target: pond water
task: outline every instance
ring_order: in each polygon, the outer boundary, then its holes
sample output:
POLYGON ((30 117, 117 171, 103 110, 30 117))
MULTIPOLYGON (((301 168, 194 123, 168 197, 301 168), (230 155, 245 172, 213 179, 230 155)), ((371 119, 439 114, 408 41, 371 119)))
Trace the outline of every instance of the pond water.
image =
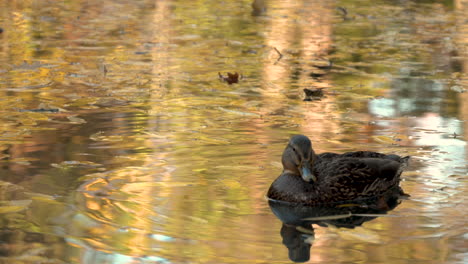
POLYGON ((411 195, 385 217, 379 217, 352 229, 316 226, 308 263, 468 263, 467 220, 468 42, 468 1, 363 1, 307 1, 285 0, 253 1, 124 1, 14 1, 0 0, 0 241, 0 263, 146 263, 292 263, 281 234, 282 224, 272 212, 265 197, 269 185, 281 172, 280 157, 289 137, 294 134, 305 134, 312 139, 316 153, 367 150, 413 156, 410 165, 403 175, 402 189, 411 195), (323 88, 324 97, 304 102, 303 88, 323 88), (237 83, 229 84, 218 77, 228 72, 241 74, 237 83))

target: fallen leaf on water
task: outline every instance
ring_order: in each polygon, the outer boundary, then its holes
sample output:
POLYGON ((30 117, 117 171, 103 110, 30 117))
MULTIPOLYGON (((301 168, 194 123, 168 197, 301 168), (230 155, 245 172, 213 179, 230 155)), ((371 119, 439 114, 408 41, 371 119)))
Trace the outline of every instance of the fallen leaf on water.
POLYGON ((325 88, 320 88, 312 89, 304 88, 303 90, 307 97, 308 96, 312 96, 319 97, 323 96, 323 89, 325 88))
POLYGON ((303 90, 305 94, 304 102, 305 101, 320 100, 321 96, 322 98, 324 94, 323 91, 324 88, 311 89, 305 88, 303 90))
POLYGON ((236 72, 234 73, 227 72, 227 76, 223 76, 219 71, 218 74, 218 75, 221 80, 228 83, 229 84, 238 83, 241 78, 242 80, 242 75, 238 75, 240 74, 236 72))

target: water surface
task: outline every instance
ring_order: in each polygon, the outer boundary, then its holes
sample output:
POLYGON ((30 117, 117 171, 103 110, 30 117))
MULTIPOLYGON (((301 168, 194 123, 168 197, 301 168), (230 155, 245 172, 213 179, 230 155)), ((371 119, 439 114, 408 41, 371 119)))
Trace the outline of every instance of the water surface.
POLYGON ((299 133, 311 136, 316 152, 343 152, 363 149, 412 156, 411 165, 403 175, 402 188, 412 196, 389 213, 394 217, 380 217, 353 229, 316 227, 309 263, 467 263, 466 197, 468 106, 466 1, 255 1, 253 9, 251 1, 0 1, 0 112, 0 263, 291 263, 280 235, 282 223, 273 215, 264 196, 270 184, 281 172, 280 156, 289 137, 299 133), (303 88, 324 88, 325 96, 319 100, 304 101, 303 88), (237 72, 243 77, 232 86, 219 80, 218 73, 237 72))

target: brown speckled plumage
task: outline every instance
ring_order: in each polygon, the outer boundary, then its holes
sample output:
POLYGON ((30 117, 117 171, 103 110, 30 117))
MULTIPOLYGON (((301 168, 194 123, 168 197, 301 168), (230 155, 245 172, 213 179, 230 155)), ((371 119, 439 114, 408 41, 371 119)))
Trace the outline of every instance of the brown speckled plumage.
POLYGON ((330 153, 314 154, 309 138, 302 135, 296 135, 291 138, 283 154, 283 172, 271 185, 267 195, 271 199, 310 205, 330 204, 369 199, 381 195, 391 188, 399 184, 400 176, 408 161, 409 157, 401 157, 393 154, 389 155, 373 152, 364 151, 350 152, 342 154, 330 153))

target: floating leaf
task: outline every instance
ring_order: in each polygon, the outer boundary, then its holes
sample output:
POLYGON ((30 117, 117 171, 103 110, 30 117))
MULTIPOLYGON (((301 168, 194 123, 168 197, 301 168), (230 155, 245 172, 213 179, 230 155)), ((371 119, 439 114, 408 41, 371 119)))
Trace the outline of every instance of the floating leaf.
POLYGON ((238 83, 241 78, 242 80, 242 75, 238 75, 240 74, 236 72, 234 73, 227 72, 227 76, 223 76, 222 74, 218 72, 218 75, 220 79, 221 80, 228 83, 230 85, 234 83, 238 83))
POLYGON ((311 89, 305 88, 303 90, 305 94, 305 98, 304 101, 310 101, 320 99, 321 96, 322 98, 324 94, 323 91, 324 88, 311 89))

